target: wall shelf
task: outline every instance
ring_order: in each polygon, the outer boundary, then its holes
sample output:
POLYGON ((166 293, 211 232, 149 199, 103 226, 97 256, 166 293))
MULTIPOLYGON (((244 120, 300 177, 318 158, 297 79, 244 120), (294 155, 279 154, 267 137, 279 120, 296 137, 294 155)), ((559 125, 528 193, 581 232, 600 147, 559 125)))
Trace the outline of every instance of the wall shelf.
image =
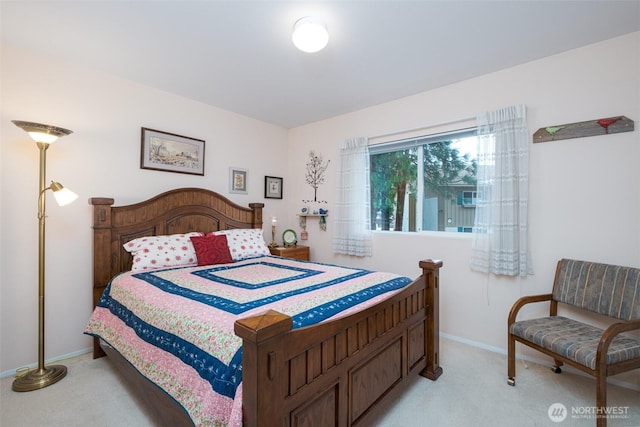
POLYGON ((321 230, 326 231, 326 218, 329 214, 296 214, 299 218, 299 223, 302 230, 306 231, 307 222, 307 218, 319 218, 319 223, 321 230))

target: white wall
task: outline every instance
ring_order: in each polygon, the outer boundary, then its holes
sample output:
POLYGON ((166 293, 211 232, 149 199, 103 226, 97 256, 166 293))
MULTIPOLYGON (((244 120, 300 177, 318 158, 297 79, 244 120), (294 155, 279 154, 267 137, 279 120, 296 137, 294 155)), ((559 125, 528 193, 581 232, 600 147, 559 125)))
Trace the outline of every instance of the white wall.
POLYGON ((0 293, 0 373, 37 362, 37 236, 38 148, 25 132, 12 124, 11 120, 25 120, 55 125, 73 130, 73 134, 60 139, 47 150, 48 178, 57 180, 80 195, 79 201, 65 207, 58 207, 49 194, 47 203, 46 264, 46 360, 91 347, 91 340, 82 333, 90 314, 92 295, 92 262, 91 211, 87 201, 89 197, 114 197, 117 205, 141 201, 160 192, 179 187, 194 186, 212 189, 243 205, 253 202, 265 202, 265 217, 285 215, 284 201, 264 198, 264 175, 281 176, 286 166, 286 130, 193 101, 52 58, 39 56, 4 44, 2 48, 1 153, 1 187, 2 191, 0 293), (141 126, 205 140, 205 176, 198 176, 139 169, 141 126), (247 168, 249 172, 248 195, 228 194, 228 166, 247 168))
MULTIPOLYGON (((228 194, 228 166, 246 167, 250 170, 249 196, 228 195, 239 204, 266 201, 265 218, 277 214, 280 229, 299 228, 295 212, 314 194, 303 178, 309 150, 315 150, 331 162, 318 196, 333 203, 339 143, 349 136, 372 136, 444 122, 515 104, 527 104, 530 133, 547 126, 621 115, 640 121, 640 32, 502 71, 288 131, 192 101, 65 62, 2 45, 1 184, 0 346, 0 373, 36 361, 37 223, 35 216, 37 184, 37 149, 24 132, 9 122, 14 119, 44 122, 75 130, 50 148, 48 178, 58 180, 81 195, 81 201, 62 209, 49 201, 47 231, 47 359, 84 350, 91 342, 81 334, 91 309, 91 214, 86 198, 97 196, 114 197, 119 204, 142 200, 160 191, 183 186, 200 186, 228 194), (143 126, 207 140, 205 177, 139 170, 140 130, 143 126), (284 201, 263 200, 263 175, 284 176, 284 201)), ((331 216, 325 233, 311 219, 308 226, 313 259, 392 271, 411 276, 419 275, 418 259, 437 258, 444 262, 441 278, 441 328, 444 333, 494 349, 506 349, 506 316, 514 300, 522 295, 547 292, 551 286, 556 261, 564 256, 640 267, 640 144, 639 131, 530 145, 530 210, 531 246, 536 275, 522 279, 500 278, 469 271, 470 236, 428 232, 418 234, 379 232, 374 234, 374 257, 358 259, 331 254, 331 216)), ((634 388, 640 388, 640 375, 620 377, 634 388)))
MULTIPOLYGON (((319 194, 330 202, 335 200, 335 173, 338 162, 338 145, 347 137, 377 135, 465 118, 481 112, 517 104, 526 104, 530 134, 542 127, 624 115, 636 121, 636 130, 632 132, 533 144, 530 148, 530 236, 535 275, 524 278, 503 278, 471 272, 468 266, 471 244, 470 236, 445 233, 426 232, 418 234, 385 232, 374 232, 374 257, 361 259, 333 255, 331 249, 331 222, 329 217, 327 233, 321 232, 312 223, 309 229, 309 243, 315 260, 388 270, 411 276, 419 274, 417 263, 420 258, 442 259, 440 327, 444 333, 498 350, 506 350, 506 319, 513 302, 520 296, 548 292, 551 288, 556 261, 565 257, 640 267, 640 139, 638 129, 640 121, 640 32, 554 56, 392 102, 295 129, 289 133, 291 176, 303 177, 309 149, 315 150, 331 161, 325 184, 321 186, 319 194)), ((297 196, 294 204, 313 195, 312 189, 300 180, 295 190, 297 196)), ((640 390, 640 374, 619 377, 640 390)), ((540 357, 539 353, 523 353, 540 357)))

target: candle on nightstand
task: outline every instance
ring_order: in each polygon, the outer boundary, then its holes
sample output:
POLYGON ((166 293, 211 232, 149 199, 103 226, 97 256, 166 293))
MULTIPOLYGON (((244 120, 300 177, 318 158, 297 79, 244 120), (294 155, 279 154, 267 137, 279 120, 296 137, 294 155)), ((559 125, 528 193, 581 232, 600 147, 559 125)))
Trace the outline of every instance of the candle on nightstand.
POLYGON ((275 240, 276 226, 277 222, 277 218, 274 216, 273 216, 271 221, 272 227, 272 241, 270 245, 268 246, 272 247, 276 247, 278 246, 275 240))

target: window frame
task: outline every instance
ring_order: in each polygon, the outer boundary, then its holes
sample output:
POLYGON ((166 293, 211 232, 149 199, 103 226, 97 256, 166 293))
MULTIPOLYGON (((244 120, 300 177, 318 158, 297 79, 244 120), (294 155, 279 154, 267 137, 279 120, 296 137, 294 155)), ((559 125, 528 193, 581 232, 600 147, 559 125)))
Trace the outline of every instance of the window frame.
MULTIPOLYGON (((453 139, 461 139, 471 137, 477 137, 478 127, 474 125, 460 129, 451 130, 443 132, 412 137, 369 145, 369 157, 379 154, 391 153, 417 147, 417 165, 424 165, 424 151, 421 147, 428 144, 441 142, 453 139)), ((371 229, 372 232, 381 231, 391 231, 397 233, 428 233, 432 232, 437 233, 447 233, 451 235, 469 235, 472 233, 466 232, 456 232, 444 230, 423 230, 423 221, 417 221, 416 227, 416 231, 392 230, 383 230, 371 229)), ((424 167, 418 167, 416 179, 416 194, 424 195, 424 167)), ((416 197, 416 211, 423 215, 424 197, 416 197)), ((467 208, 471 207, 475 207, 475 205, 468 205, 467 208)), ((468 228, 468 226, 460 226, 463 228, 468 228)), ((477 188, 473 191, 477 193, 477 188)))

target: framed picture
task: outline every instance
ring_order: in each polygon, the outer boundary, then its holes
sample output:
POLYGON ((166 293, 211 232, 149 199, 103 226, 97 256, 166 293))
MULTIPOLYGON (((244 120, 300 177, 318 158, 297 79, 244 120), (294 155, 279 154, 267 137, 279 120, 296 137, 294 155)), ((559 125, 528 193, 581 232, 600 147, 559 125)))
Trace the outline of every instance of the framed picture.
POLYGON ((283 178, 279 177, 265 176, 265 189, 264 198, 280 199, 284 198, 283 197, 283 178))
POLYGON ((229 169, 230 173, 229 181, 230 187, 229 191, 232 193, 247 194, 248 174, 248 170, 246 169, 232 167, 229 169))
POLYGON ((141 159, 140 168, 147 169, 199 175, 204 175, 204 155, 205 141, 188 137, 146 128, 143 127, 141 141, 141 159))

